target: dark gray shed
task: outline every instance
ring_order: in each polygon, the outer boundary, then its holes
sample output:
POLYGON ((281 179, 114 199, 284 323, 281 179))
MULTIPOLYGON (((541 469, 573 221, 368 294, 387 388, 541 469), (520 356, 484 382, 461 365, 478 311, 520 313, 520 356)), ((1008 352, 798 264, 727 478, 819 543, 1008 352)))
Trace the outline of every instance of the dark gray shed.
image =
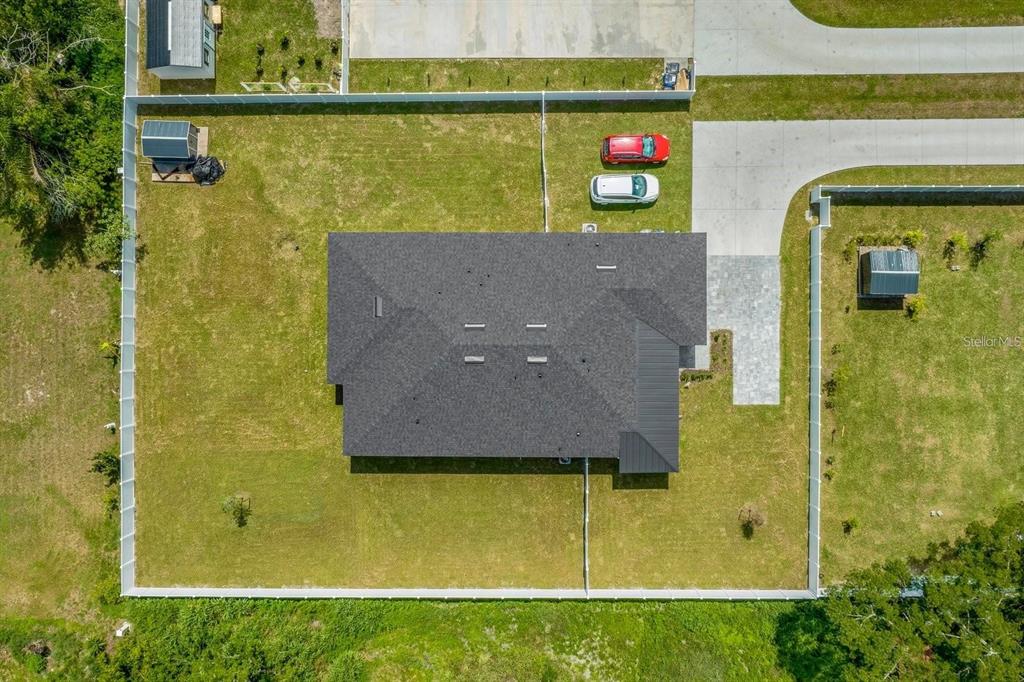
POLYGON ((198 128, 187 121, 146 120, 143 125, 142 134, 142 152, 145 157, 156 160, 193 160, 197 157, 198 128))
POLYGON ((918 253, 912 249, 898 248, 890 249, 873 249, 865 251, 860 257, 860 294, 865 296, 897 297, 918 294, 920 269, 918 253))

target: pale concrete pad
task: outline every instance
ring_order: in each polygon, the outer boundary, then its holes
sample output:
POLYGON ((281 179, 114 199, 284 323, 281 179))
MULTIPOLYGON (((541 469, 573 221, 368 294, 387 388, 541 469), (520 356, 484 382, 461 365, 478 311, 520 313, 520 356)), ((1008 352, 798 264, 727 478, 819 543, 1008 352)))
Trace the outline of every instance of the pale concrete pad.
POLYGON ((734 403, 739 404, 776 404, 779 396, 779 295, 778 258, 786 212, 796 192, 807 183, 834 171, 862 166, 967 165, 1024 165, 1024 119, 975 119, 967 120, 895 120, 695 122, 693 130, 693 167, 692 230, 708 233, 709 273, 709 327, 734 330, 734 403))
POLYGON ((693 54, 693 0, 350 0, 351 58, 480 58, 525 57, 529 58, 658 57, 693 54))
POLYGON ((805 17, 787 0, 696 0, 694 9, 696 71, 702 75, 881 74, 1024 72, 1024 27, 849 29, 823 26, 805 17))

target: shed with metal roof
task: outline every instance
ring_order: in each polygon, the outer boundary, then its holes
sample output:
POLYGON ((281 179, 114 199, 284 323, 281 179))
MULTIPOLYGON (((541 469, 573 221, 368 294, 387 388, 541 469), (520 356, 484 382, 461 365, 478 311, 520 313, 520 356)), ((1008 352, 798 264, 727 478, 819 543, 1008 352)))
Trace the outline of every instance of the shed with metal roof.
POLYGON ((880 297, 900 297, 919 293, 920 263, 918 254, 915 250, 906 248, 871 248, 863 251, 860 256, 860 292, 861 296, 880 297))
POLYGON ((196 159, 198 146, 198 128, 187 121, 147 120, 143 122, 142 137, 142 155, 153 160, 180 161, 187 161, 196 159))

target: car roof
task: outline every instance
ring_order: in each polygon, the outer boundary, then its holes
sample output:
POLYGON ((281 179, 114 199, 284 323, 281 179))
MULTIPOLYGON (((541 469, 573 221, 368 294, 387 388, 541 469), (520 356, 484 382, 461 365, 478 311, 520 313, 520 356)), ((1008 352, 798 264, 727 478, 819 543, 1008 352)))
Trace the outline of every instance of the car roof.
POLYGON ((628 196, 632 195, 632 175, 603 175, 599 177, 597 185, 598 193, 605 196, 612 195, 628 196))
POLYGON ((640 154, 642 151, 642 141, 643 135, 619 135, 609 137, 609 152, 613 154, 621 154, 625 153, 640 154))

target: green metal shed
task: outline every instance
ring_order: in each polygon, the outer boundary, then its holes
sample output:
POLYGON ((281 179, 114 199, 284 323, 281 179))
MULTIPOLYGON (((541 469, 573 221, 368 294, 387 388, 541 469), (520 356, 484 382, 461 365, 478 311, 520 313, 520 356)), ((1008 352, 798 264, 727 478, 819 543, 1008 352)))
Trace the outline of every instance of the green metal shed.
POLYGON ((902 248, 892 249, 870 249, 860 255, 860 292, 861 296, 896 297, 917 294, 919 289, 920 267, 918 253, 912 249, 902 248))

